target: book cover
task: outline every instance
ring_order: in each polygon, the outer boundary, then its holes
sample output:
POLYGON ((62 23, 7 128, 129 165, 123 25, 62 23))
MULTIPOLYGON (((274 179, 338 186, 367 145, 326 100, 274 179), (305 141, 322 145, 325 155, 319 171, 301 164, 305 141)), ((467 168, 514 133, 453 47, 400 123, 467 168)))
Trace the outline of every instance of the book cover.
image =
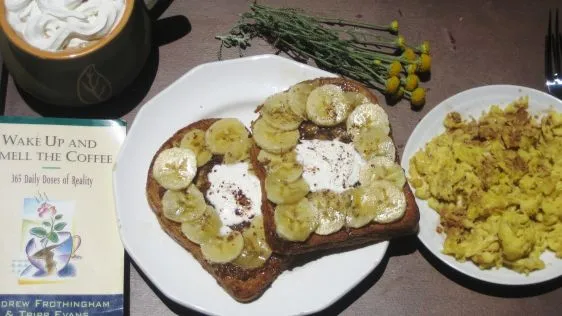
POLYGON ((119 236, 112 187, 112 170, 115 159, 126 133, 125 122, 118 120, 68 119, 56 118, 0 117, 0 244, 0 316, 51 316, 122 315, 124 311, 124 250, 119 236))

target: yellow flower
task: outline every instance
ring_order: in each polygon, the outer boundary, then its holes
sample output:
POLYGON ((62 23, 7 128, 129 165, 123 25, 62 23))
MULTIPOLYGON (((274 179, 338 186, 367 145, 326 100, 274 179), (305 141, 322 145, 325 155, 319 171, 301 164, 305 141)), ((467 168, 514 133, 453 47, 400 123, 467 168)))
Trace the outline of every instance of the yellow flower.
POLYGON ((419 87, 418 86, 411 94, 411 98, 410 96, 411 104, 414 106, 420 106, 424 105, 425 101, 425 91, 423 88, 419 87))
POLYGON ((391 76, 398 76, 402 70, 402 66, 400 62, 398 61, 393 61, 388 67, 388 75, 391 76))
POLYGON ((418 64, 418 68, 420 72, 426 72, 430 70, 431 68, 431 56, 427 54, 422 53, 417 63, 418 64))
POLYGON ((400 87, 400 88, 396 94, 395 96, 397 100, 398 99, 399 99, 403 97, 405 92, 403 91, 405 91, 403 87, 400 87))
POLYGON ((418 87, 419 82, 419 78, 417 75, 413 74, 409 74, 406 78, 405 83, 405 89, 409 91, 412 91, 418 87))
POLYGON ((414 51, 410 48, 406 48, 403 53, 402 56, 403 57, 407 60, 411 61, 415 61, 417 58, 417 56, 414 51))
POLYGON ((396 32, 394 33, 398 32, 399 27, 398 22, 397 20, 393 20, 390 24, 388 28, 390 32, 396 32))
POLYGON ((406 68, 406 72, 409 74, 415 74, 417 70, 417 65, 412 63, 413 64, 409 64, 406 68))
POLYGON ((405 44, 405 39, 402 35, 398 35, 395 41, 395 42, 398 46, 401 49, 405 49, 406 45, 405 47, 406 42, 405 44))
POLYGON ((394 94, 397 92, 400 85, 400 79, 396 76, 390 76, 386 81, 385 85, 387 94, 394 94))
POLYGON ((373 64, 378 65, 382 64, 382 61, 377 59, 373 61, 373 64))
POLYGON ((403 87, 400 87, 396 93, 391 95, 387 95, 388 99, 393 102, 397 102, 398 101, 404 97, 405 91, 403 87))
POLYGON ((429 54, 430 52, 430 46, 429 41, 423 41, 421 45, 418 48, 421 52, 425 54, 429 54))

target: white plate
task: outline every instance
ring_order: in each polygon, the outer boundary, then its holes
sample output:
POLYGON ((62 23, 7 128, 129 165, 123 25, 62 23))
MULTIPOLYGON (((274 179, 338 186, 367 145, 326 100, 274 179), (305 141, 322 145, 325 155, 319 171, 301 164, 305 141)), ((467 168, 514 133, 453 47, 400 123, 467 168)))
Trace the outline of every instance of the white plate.
MULTIPOLYGON (((509 85, 492 85, 471 89, 452 96, 439 104, 426 115, 416 126, 405 147, 401 163, 407 174, 409 169, 409 159, 431 139, 445 131, 442 122, 448 112, 457 111, 464 117, 472 116, 476 118, 480 117, 483 111, 487 111, 491 105, 497 104, 503 107, 512 102, 521 96, 529 96, 529 111, 534 114, 543 114, 550 108, 554 108, 558 111, 562 111, 562 101, 540 91, 524 87, 509 85)), ((562 276, 562 260, 556 259, 553 253, 545 252, 541 257, 546 263, 545 269, 533 272, 526 276, 505 268, 490 270, 481 270, 474 264, 470 262, 460 263, 450 256, 442 254, 443 244, 445 236, 436 232, 436 228, 439 223, 439 215, 428 206, 427 202, 416 198, 420 213, 420 230, 418 236, 421 241, 432 253, 449 266, 465 274, 480 280, 503 285, 522 285, 538 283, 562 276)))
POLYGON ((145 198, 146 173, 153 155, 162 143, 178 129, 203 118, 220 117, 237 117, 247 125, 257 116, 253 111, 267 96, 286 89, 297 82, 322 76, 335 76, 327 72, 274 55, 258 56, 205 64, 194 68, 144 105, 135 118, 117 159, 114 182, 117 210, 122 240, 126 249, 132 258, 156 287, 172 300, 187 307, 209 314, 226 315, 290 315, 310 313, 324 309, 344 295, 369 274, 382 261, 389 242, 383 242, 355 250, 326 256, 290 271, 283 272, 262 297, 252 303, 242 304, 232 299, 199 264, 192 256, 171 239, 160 227, 145 198))

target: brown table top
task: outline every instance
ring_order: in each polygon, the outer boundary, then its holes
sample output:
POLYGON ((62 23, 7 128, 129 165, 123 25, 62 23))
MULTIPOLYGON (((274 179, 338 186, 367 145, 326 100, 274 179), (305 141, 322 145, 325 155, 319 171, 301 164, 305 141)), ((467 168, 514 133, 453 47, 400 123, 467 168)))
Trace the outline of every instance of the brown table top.
MULTIPOLYGON (((543 63, 543 43, 546 30, 548 9, 561 4, 558 0, 530 1, 461 1, 415 0, 373 1, 355 0, 341 1, 333 0, 295 1, 259 1, 268 5, 298 7, 322 15, 374 22, 387 23, 393 19, 399 19, 401 31, 412 44, 428 39, 432 47, 433 62, 431 80, 423 85, 430 89, 424 109, 420 112, 413 112, 406 101, 385 109, 389 112, 395 140, 401 150, 417 122, 434 106, 446 98, 463 90, 487 84, 515 84, 544 90, 543 63)), ((514 289, 483 284, 456 273, 438 261, 413 237, 391 242, 387 255, 381 265, 345 297, 325 311, 326 314, 358 315, 449 314, 558 314, 562 295, 562 279, 539 286, 514 289)), ((144 103, 192 68, 203 63, 217 60, 218 41, 213 38, 217 34, 227 32, 240 14, 247 9, 247 1, 192 1, 178 0, 173 2, 161 16, 156 28, 156 41, 161 44, 154 52, 140 80, 119 101, 122 106, 103 115, 110 116, 121 116, 130 123, 144 103)), ((130 272, 130 315, 165 315, 194 313, 166 299, 142 274, 133 263, 130 272)), ((10 77, 7 88, 5 114, 33 116, 44 115, 80 115, 46 107, 20 95, 10 77)), ((276 52, 269 45, 258 42, 244 53, 250 55, 276 52)), ((235 58, 239 55, 235 48, 224 52, 223 58, 235 58)))

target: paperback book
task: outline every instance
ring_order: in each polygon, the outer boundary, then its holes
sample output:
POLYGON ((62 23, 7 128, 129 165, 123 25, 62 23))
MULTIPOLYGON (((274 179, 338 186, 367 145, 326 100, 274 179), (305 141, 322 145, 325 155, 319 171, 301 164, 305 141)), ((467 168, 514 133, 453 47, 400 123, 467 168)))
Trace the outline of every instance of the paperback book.
POLYGON ((117 154, 126 134, 125 122, 118 120, 107 120, 13 117, 0 117, 0 241, 0 316, 51 316, 122 315, 124 311, 124 250, 119 236, 112 187, 112 171, 117 154))

